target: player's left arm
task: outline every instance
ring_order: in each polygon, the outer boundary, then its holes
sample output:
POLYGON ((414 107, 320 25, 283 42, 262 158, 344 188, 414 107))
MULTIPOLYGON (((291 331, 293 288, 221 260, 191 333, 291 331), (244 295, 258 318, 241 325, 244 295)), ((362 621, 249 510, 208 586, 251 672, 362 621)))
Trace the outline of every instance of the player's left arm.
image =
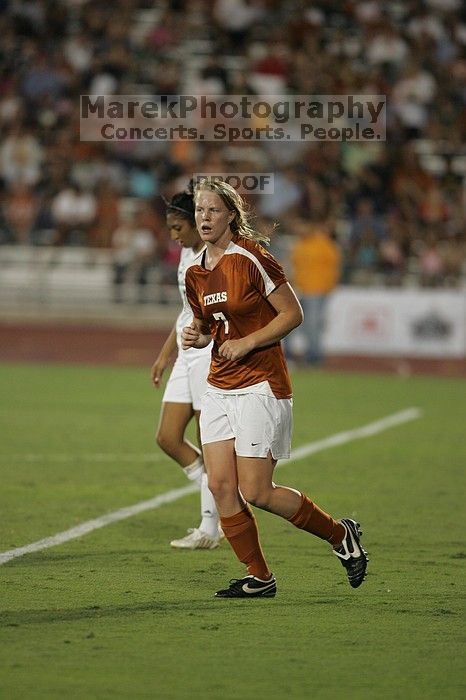
POLYGON ((277 287, 266 298, 278 314, 264 327, 238 340, 226 340, 219 349, 219 354, 227 359, 234 360, 240 359, 256 348, 272 345, 286 336, 303 321, 303 312, 300 304, 290 284, 286 282, 277 287))

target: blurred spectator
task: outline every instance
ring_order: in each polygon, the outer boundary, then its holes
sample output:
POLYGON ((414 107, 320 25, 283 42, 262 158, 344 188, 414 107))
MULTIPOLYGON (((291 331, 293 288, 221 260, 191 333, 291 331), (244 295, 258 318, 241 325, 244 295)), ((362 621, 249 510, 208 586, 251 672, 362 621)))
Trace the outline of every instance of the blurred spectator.
POLYGON ((466 271, 465 267, 466 261, 466 244, 457 238, 453 238, 440 243, 440 248, 444 264, 444 284, 451 286, 457 286, 461 279, 461 275, 466 271))
POLYGON ((402 71, 399 80, 393 85, 393 107, 402 125, 406 130, 406 137, 411 138, 420 137, 428 119, 428 108, 436 94, 436 82, 431 73, 421 68, 415 61, 410 61, 402 71))
POLYGON ((162 13, 156 25, 148 34, 146 40, 148 46, 155 51, 161 54, 175 44, 177 36, 177 19, 173 13, 168 9, 162 13))
POLYGON ((67 38, 64 44, 64 53, 67 60, 71 66, 77 73, 82 74, 89 70, 95 50, 90 37, 83 32, 79 32, 67 38))
POLYGON ((419 261, 420 267, 420 277, 421 285, 427 287, 436 287, 441 286, 445 267, 441 253, 439 243, 432 233, 428 238, 421 252, 419 261))
POLYGON ((130 195, 140 199, 150 199, 157 193, 157 178, 148 163, 142 163, 131 169, 128 176, 128 189, 130 195))
POLYGON ((14 125, 0 146, 0 176, 6 181, 7 185, 13 185, 21 183, 33 186, 37 184, 41 177, 41 170, 40 168, 43 157, 43 150, 36 136, 29 130, 18 125, 14 125))
POLYGON ((83 191, 79 185, 71 182, 56 195, 52 202, 51 210, 56 229, 56 233, 53 241, 54 245, 61 246, 67 244, 90 244, 89 230, 94 221, 96 213, 96 199, 92 193, 83 191))
POLYGON ((298 203, 302 195, 302 186, 296 173, 293 168, 288 168, 274 174, 274 192, 273 196, 264 196, 260 205, 260 214, 267 218, 282 217, 289 213, 298 203))
POLYGON ((48 56, 38 52, 33 63, 25 72, 22 84, 22 91, 27 100, 34 104, 39 102, 43 96, 49 96, 55 100, 62 95, 66 84, 66 80, 62 68, 53 55, 48 56))
POLYGON ((293 286, 297 293, 304 311, 304 321, 298 332, 290 335, 286 343, 286 350, 292 359, 303 360, 310 365, 319 365, 323 359, 322 337, 325 325, 326 306, 329 295, 336 287, 340 278, 341 257, 339 246, 332 240, 327 222, 310 223, 303 220, 296 220, 293 227, 297 237, 291 249, 291 262, 293 286), (304 336, 303 348, 294 346, 296 339, 304 336))
POLYGON ((207 60, 205 66, 201 69, 200 76, 201 80, 198 84, 197 89, 201 90, 201 94, 218 94, 220 95, 229 93, 230 87, 229 73, 223 64, 220 57, 212 55, 207 60))
POLYGON ((230 76, 228 76, 228 82, 226 83, 229 87, 229 92, 233 95, 257 95, 257 91, 253 87, 250 80, 248 75, 242 71, 236 71, 230 76))
POLYGON ((444 223, 449 217, 449 208, 445 197, 437 183, 432 183, 428 189, 420 195, 419 200, 418 213, 421 220, 424 223, 428 226, 433 224, 444 223))
POLYGON ((404 39, 388 21, 387 23, 373 34, 372 38, 368 41, 365 52, 367 60, 371 64, 382 64, 389 67, 393 70, 404 61, 408 53, 408 47, 404 39))
POLYGON ((103 248, 110 248, 112 243, 112 235, 118 225, 119 220, 120 200, 118 193, 114 187, 109 183, 102 183, 97 193, 96 206, 96 212, 94 224, 91 229, 89 241, 92 246, 103 248))
POLYGON ((386 229, 383 219, 375 214, 373 203, 370 199, 364 198, 357 202, 355 215, 351 222, 350 237, 351 244, 357 245, 364 235, 368 230, 372 232, 376 240, 382 240, 386 234, 386 229))
POLYGON ((38 199, 38 210, 34 228, 31 235, 31 241, 33 245, 49 245, 53 243, 56 233, 54 226, 55 226, 52 213, 52 204, 53 198, 50 192, 43 192, 41 196, 38 199))
POLYGON ((170 289, 174 289, 177 282, 177 271, 180 258, 180 247, 176 242, 166 239, 163 253, 160 257, 161 267, 160 271, 159 294, 159 299, 160 303, 165 304, 169 302, 170 294, 170 289))
POLYGON ((19 121, 21 112, 21 98, 16 94, 17 88, 14 80, 10 81, 6 80, 2 83, 0 80, 0 127, 4 125, 9 125, 15 122, 19 121))
POLYGON ((303 193, 302 212, 311 220, 319 220, 324 217, 329 208, 330 194, 324 184, 317 178, 308 178, 305 183, 305 189, 303 193))
POLYGON ((128 214, 112 234, 114 300, 117 304, 127 300, 125 294, 125 284, 130 281, 136 284, 137 292, 135 301, 140 304, 148 301, 146 293, 149 272, 156 262, 157 246, 152 231, 143 225, 141 212, 137 211, 133 214, 128 214))
POLYGON ((20 183, 16 183, 11 188, 5 197, 4 210, 4 220, 9 231, 9 242, 25 245, 32 243, 32 234, 38 210, 37 200, 31 188, 24 184, 20 183))
POLYGON ((423 7, 421 6, 408 23, 407 27, 409 34, 417 38, 427 36, 439 42, 445 34, 445 29, 439 17, 431 13, 427 7, 423 7))
POLYGON ((283 42, 270 40, 267 44, 260 45, 256 45, 254 49, 255 55, 250 66, 250 71, 249 80, 252 84, 259 94, 275 94, 277 95, 286 93, 290 77, 290 60, 288 46, 283 42))
POLYGON ((213 15, 217 23, 220 30, 225 36, 227 47, 234 52, 240 51, 244 48, 249 36, 250 31, 255 22, 260 21, 264 13, 264 10, 260 2, 253 0, 249 2, 246 0, 215 0, 213 15))
POLYGON ((379 266, 379 245, 376 232, 372 228, 368 227, 361 231, 360 237, 351 245, 349 256, 350 268, 350 282, 358 284, 367 285, 374 281, 374 275, 377 271, 379 266))
POLYGON ((403 277, 406 267, 406 261, 401 243, 397 238, 387 238, 379 244, 379 269, 385 276, 388 285, 401 285, 403 277))
POLYGON ((181 73, 180 64, 175 60, 162 56, 157 63, 154 73, 155 92, 159 94, 171 95, 180 93, 180 82, 182 77, 181 73))

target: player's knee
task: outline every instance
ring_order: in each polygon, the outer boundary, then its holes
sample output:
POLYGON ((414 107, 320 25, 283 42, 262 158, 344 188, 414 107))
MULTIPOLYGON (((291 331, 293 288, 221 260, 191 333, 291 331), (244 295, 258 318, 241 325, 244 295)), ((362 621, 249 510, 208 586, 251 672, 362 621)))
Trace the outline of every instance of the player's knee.
POLYGON ((250 504, 259 508, 267 508, 269 502, 270 494, 270 490, 265 488, 260 485, 254 484, 249 484, 245 485, 240 485, 240 489, 243 496, 246 501, 250 504))
POLYGON ((177 446, 171 435, 163 431, 159 430, 156 434, 156 442, 159 447, 168 455, 172 457, 176 452, 176 448, 177 446))
POLYGON ((221 477, 216 477, 211 475, 208 479, 208 487, 212 494, 216 500, 221 500, 237 490, 236 485, 228 480, 221 477))
POLYGON ((226 492, 226 486, 223 480, 209 476, 208 479, 208 487, 214 497, 214 498, 220 496, 226 492))

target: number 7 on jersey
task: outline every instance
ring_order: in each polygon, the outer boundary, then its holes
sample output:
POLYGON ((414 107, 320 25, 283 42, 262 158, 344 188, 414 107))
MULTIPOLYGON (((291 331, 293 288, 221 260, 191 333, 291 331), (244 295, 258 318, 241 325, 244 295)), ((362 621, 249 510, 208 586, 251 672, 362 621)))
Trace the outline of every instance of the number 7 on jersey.
POLYGON ((224 322, 225 326, 225 335, 229 335, 229 322, 223 313, 224 312, 217 312, 212 314, 215 320, 220 320, 224 322))

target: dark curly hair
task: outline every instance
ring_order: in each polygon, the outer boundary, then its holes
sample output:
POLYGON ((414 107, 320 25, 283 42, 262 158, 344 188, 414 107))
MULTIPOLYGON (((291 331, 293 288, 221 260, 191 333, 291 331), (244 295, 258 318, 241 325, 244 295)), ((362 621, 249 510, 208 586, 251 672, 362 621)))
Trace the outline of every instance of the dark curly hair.
POLYGON ((195 217, 194 213, 195 211, 193 195, 193 181, 191 180, 186 190, 176 193, 169 202, 166 201, 167 208, 166 213, 170 213, 186 220, 193 226, 195 225, 195 217))

